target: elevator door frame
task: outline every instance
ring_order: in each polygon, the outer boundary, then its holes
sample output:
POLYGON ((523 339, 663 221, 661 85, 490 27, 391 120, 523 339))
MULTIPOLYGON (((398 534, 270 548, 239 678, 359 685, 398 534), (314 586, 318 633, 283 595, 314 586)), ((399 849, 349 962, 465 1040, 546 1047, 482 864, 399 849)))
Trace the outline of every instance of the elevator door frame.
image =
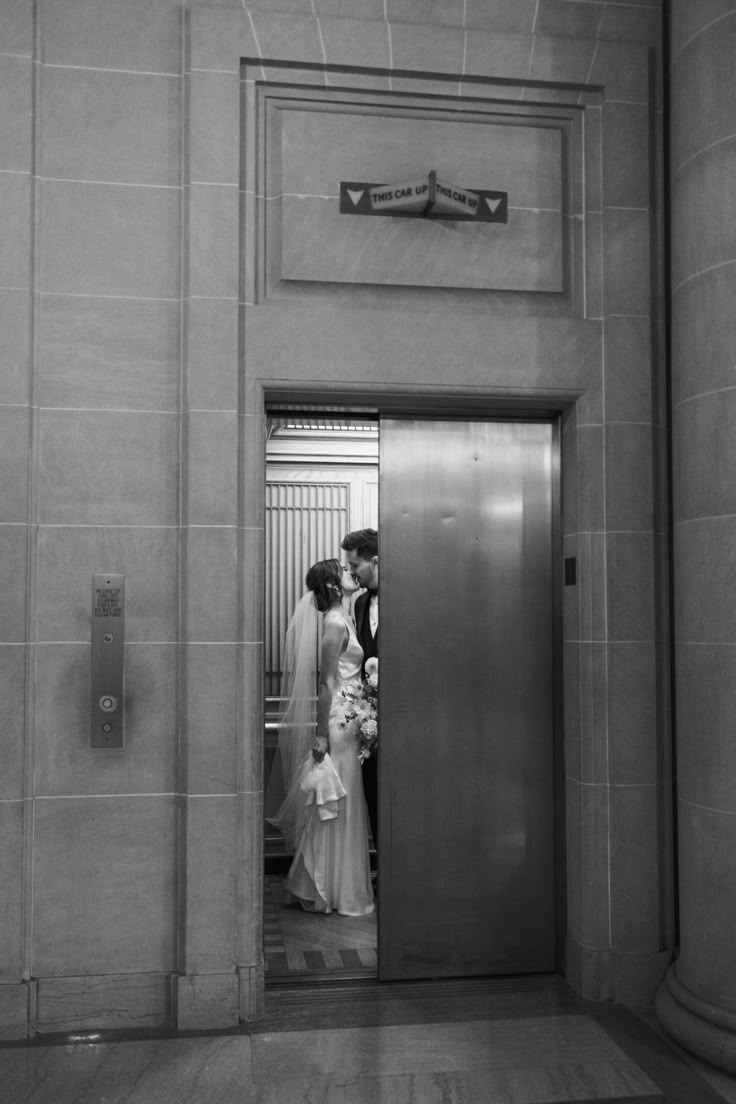
MULTIPOLYGON (((564 733, 562 718, 562 595, 561 482, 561 411, 545 401, 485 396, 448 396, 428 395, 422 398, 404 392, 387 395, 345 393, 322 386, 318 391, 270 388, 264 391, 263 416, 279 412, 321 414, 328 418, 351 412, 380 419, 385 416, 420 419, 447 418, 463 421, 546 422, 552 427, 551 514, 552 551, 551 556, 553 644, 553 768, 555 923, 556 971, 565 976, 566 920, 566 881, 564 733)), ((263 841, 261 847, 261 869, 263 861, 263 841)), ((379 907, 378 922, 380 930, 381 919, 379 907)), ((380 870, 380 847, 377 858, 380 870)))

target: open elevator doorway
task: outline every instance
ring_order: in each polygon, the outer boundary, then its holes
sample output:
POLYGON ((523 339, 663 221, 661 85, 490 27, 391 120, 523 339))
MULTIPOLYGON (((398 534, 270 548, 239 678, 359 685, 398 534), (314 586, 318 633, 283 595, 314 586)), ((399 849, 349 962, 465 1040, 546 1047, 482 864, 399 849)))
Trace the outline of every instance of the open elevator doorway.
MULTIPOLYGON (((353 946, 345 945, 350 917, 302 914, 279 906, 277 878, 290 862, 267 832, 267 891, 265 928, 267 980, 363 975, 386 981, 482 977, 559 971, 564 963, 564 777, 560 715, 560 592, 559 418, 543 414, 503 416, 484 410, 414 410, 381 411, 379 422, 349 412, 292 416, 271 410, 267 528, 268 570, 294 581, 269 597, 267 653, 275 647, 303 589, 305 568, 320 557, 342 558, 340 540, 352 526, 377 528, 380 535, 379 880, 377 930, 368 927, 365 942, 356 922, 353 946), (363 488, 374 509, 351 516, 345 507, 353 492, 352 470, 374 469, 363 488), (284 532, 278 545, 301 562, 285 572, 275 551, 274 526, 284 532), (283 940, 277 959, 272 939, 283 940)), ((268 724, 279 727, 278 664, 268 659, 268 724)), ((267 729, 267 763, 273 759, 274 728, 267 729)))
MULTIPOLYGON (((274 794, 280 791, 272 782, 279 769, 279 741, 288 739, 288 725, 283 724, 285 702, 282 698, 286 631, 296 606, 306 591, 305 578, 310 565, 333 557, 346 564, 346 553, 339 547, 345 534, 362 529, 378 529, 379 435, 378 417, 350 412, 273 411, 268 416, 266 459, 265 536, 266 559, 265 632, 265 699, 264 785, 266 815, 274 813, 274 794)), ((286 907, 284 881, 292 860, 282 834, 269 820, 264 820, 264 886, 263 921, 266 983, 377 977, 377 910, 366 916, 311 913, 293 905, 286 907)), ((377 874, 377 851, 369 823, 369 851, 373 885, 377 874)))

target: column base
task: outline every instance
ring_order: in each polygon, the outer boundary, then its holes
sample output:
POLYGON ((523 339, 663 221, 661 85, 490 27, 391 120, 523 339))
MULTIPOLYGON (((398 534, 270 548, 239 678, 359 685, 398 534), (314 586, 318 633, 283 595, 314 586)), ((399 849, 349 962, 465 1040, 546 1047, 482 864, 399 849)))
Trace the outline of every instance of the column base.
POLYGON ((569 939, 567 945, 565 979, 580 996, 590 1001, 609 1001, 628 1006, 649 1006, 672 958, 671 950, 631 953, 586 948, 569 939))
POLYGON ((672 964, 656 994, 655 1007, 660 1022, 668 1034, 683 1048, 717 1068, 731 1074, 736 1073, 736 1015, 697 997, 680 983, 676 974, 676 964, 672 964))

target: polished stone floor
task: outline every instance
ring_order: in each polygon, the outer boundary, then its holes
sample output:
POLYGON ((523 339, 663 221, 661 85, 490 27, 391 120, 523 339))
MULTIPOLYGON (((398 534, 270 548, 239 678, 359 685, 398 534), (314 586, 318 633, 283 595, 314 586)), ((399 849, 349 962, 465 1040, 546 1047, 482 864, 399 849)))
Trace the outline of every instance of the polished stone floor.
POLYGON ((473 981, 381 984, 370 982, 277 985, 268 991, 265 1020, 230 1033, 174 1035, 146 1033, 125 1037, 95 1034, 0 1046, 0 1101, 4 1104, 293 1104, 316 1101, 322 1104, 549 1104, 607 1102, 611 1104, 721 1104, 734 1101, 734 1081, 695 1063, 663 1038, 651 1013, 636 1014, 614 1006, 583 1003, 556 977, 473 981))
POLYGON ((298 977, 375 976, 377 968, 377 913, 364 917, 345 917, 335 913, 328 915, 306 913, 300 907, 284 908, 283 878, 279 876, 267 876, 265 880, 263 919, 264 956, 267 979, 279 976, 298 977))

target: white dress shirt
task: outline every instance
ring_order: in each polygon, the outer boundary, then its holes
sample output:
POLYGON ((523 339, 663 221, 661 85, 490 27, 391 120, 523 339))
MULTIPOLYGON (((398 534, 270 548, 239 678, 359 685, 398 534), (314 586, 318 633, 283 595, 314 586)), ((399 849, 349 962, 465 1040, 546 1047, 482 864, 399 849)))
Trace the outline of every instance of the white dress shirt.
POLYGON ((369 622, 371 634, 374 638, 378 628, 378 593, 370 596, 369 609, 369 622))

